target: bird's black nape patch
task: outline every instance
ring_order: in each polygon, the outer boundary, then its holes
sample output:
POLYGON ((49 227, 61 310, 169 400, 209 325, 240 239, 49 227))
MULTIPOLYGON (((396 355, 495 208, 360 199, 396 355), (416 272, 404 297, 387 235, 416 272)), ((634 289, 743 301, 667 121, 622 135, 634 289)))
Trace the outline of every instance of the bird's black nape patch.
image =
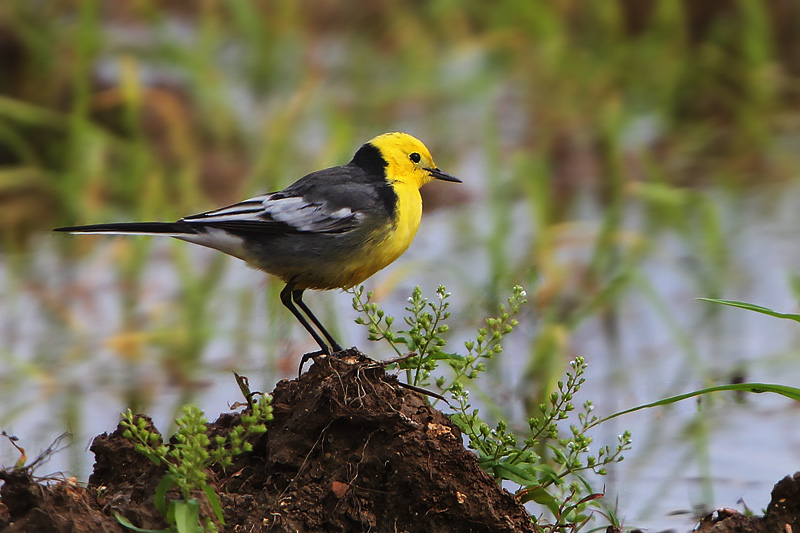
POLYGON ((394 221, 396 219, 398 198, 394 189, 387 181, 377 187, 378 196, 390 219, 394 221))
POLYGON ((386 168, 388 164, 382 155, 379 149, 370 143, 366 143, 356 152, 351 162, 351 164, 359 167, 365 171, 367 175, 384 180, 386 177, 386 168))

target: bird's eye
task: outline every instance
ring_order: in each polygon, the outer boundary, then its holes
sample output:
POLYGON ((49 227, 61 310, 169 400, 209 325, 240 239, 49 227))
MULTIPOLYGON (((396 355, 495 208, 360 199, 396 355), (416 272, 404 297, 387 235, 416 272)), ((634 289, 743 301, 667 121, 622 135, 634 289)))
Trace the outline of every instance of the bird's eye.
POLYGON ((419 163, 421 159, 421 157, 419 153, 413 152, 415 153, 411 153, 409 157, 414 163, 419 163))

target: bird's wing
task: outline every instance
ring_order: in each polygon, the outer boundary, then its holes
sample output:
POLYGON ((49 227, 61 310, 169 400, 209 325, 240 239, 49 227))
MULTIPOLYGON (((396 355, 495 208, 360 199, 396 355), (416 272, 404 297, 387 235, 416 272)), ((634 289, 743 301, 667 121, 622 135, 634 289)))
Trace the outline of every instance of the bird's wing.
POLYGON ((230 231, 279 234, 296 233, 338 233, 353 229, 357 224, 362 215, 349 207, 336 206, 324 200, 312 201, 305 196, 292 195, 285 192, 278 192, 254 197, 239 203, 212 211, 183 218, 180 222, 194 225, 218 228, 230 231))

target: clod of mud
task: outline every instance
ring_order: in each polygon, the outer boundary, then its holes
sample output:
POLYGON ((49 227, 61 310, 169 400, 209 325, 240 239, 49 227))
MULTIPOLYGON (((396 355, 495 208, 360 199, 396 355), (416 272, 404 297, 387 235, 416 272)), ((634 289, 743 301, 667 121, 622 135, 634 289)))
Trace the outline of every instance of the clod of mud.
MULTIPOLYGON (((301 379, 280 382, 273 393, 274 418, 265 434, 254 441, 254 451, 241 455, 230 469, 214 472, 209 482, 221 498, 226 524, 220 531, 237 532, 525 532, 536 531, 524 507, 479 467, 474 455, 464 448, 460 431, 417 392, 398 386, 397 380, 354 349, 343 359, 320 358, 301 379)), ((153 504, 154 491, 165 471, 138 453, 119 428, 111 434, 97 436, 91 446, 97 460, 87 488, 68 480, 36 480, 25 470, 0 470, 0 532, 119 533, 128 531, 113 518, 116 511, 140 528, 159 529, 167 526, 153 504)), ((703 520, 696 530, 703 533, 767 533, 800 531, 800 472, 777 483, 765 517, 746 517, 731 509, 722 509, 703 520)), ((239 420, 239 415, 226 413, 208 427, 211 436, 227 433, 239 420)))
MULTIPOLYGON (((460 431, 446 416, 431 407, 421 394, 398 386, 396 379, 354 349, 341 359, 321 358, 298 380, 279 382, 273 393, 274 420, 268 425, 268 432, 255 440, 253 452, 239 456, 232 468, 215 472, 210 483, 220 497, 227 525, 220 530, 235 532, 361 532, 534 532, 530 517, 522 505, 480 468, 474 455, 464 448, 460 431)), ((0 512, 0 531, 126 531, 113 517, 116 511, 140 527, 156 529, 166 526, 153 505, 153 493, 164 472, 134 450, 119 428, 114 433, 97 437, 91 447, 97 460, 86 490, 71 484, 44 486, 7 476, 0 493, 4 507, 0 512), (29 529, 33 519, 42 513, 51 520, 45 529, 29 529), (73 498, 61 497, 67 491, 73 498)), ((237 424, 240 416, 226 413, 208 427, 211 435, 224 433, 237 424)))
POLYGON ((771 501, 764 516, 746 516, 733 509, 720 509, 705 517, 695 531, 699 533, 788 533, 800 531, 800 471, 791 476, 786 476, 773 487, 771 501))
POLYGON ((71 480, 47 480, 35 479, 26 471, 8 471, 0 471, 0 479, 3 483, 0 493, 0 532, 28 533, 40 532, 57 533, 119 533, 120 527, 116 520, 100 510, 94 498, 95 494, 71 480))
POLYGON ((421 394, 399 387, 395 379, 354 350, 346 360, 322 359, 299 380, 279 382, 273 394, 274 420, 251 454, 241 459, 221 485, 231 516, 227 523, 241 531, 426 531, 431 532, 468 531, 533 531, 528 513, 519 503, 478 466, 475 456, 464 448, 460 431, 446 416, 431 407, 421 394))

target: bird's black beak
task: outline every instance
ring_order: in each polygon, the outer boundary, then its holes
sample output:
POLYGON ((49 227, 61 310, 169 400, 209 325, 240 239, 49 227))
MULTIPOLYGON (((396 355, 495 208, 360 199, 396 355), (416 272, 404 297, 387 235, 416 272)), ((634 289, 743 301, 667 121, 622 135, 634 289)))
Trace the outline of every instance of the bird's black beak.
POLYGON ((428 168, 427 171, 436 179, 445 181, 461 183, 463 181, 458 178, 442 171, 436 168, 428 168))

